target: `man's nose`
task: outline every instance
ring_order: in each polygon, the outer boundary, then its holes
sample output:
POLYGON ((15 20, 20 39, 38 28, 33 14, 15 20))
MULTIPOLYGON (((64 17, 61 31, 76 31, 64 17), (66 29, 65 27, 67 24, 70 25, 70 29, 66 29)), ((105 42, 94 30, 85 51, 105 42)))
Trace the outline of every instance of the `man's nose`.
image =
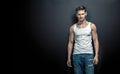
POLYGON ((79 17, 82 18, 82 16, 79 17))
POLYGON ((79 16, 82 17, 82 15, 79 16))

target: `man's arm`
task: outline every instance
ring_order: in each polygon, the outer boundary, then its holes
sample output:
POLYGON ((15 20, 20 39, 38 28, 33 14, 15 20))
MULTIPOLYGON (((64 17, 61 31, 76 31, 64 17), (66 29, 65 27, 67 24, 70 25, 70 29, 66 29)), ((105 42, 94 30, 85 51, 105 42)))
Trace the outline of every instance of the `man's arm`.
POLYGON ((72 67, 71 64, 71 59, 72 49, 74 40, 74 36, 73 27, 75 26, 71 26, 70 28, 69 35, 68 48, 68 54, 67 63, 68 67, 72 67))
POLYGON ((96 24, 91 24, 92 31, 92 35, 94 44, 95 51, 94 64, 98 64, 98 60, 99 52, 99 43, 98 38, 97 29, 95 25, 96 24))

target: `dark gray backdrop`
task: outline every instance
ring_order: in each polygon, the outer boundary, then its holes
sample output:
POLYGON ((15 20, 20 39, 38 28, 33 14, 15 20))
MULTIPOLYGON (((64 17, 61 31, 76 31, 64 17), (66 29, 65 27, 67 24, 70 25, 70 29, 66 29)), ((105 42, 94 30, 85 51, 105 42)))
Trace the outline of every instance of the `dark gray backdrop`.
POLYGON ((120 36, 119 29, 120 25, 119 21, 120 13, 119 7, 120 9, 120 1, 118 0, 66 0, 22 0, 24 1, 19 0, 21 1, 17 1, 13 4, 12 11, 12 71, 15 72, 37 72, 45 74, 47 72, 54 74, 69 74, 73 73, 72 68, 68 68, 66 65, 67 49, 68 38, 69 28, 74 22, 73 19, 73 15, 75 11, 75 8, 79 6, 79 5, 83 5, 86 6, 88 13, 87 20, 92 22, 96 24, 99 38, 100 48, 100 60, 98 65, 96 66, 95 71, 96 74, 101 74, 109 72, 113 73, 118 72, 117 66, 120 66, 119 62, 119 53, 120 45, 119 34, 120 36))

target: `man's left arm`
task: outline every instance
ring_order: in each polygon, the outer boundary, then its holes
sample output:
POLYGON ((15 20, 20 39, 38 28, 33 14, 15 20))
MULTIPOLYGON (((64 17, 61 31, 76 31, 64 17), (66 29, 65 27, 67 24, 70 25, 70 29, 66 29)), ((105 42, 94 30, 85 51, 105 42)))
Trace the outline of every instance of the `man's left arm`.
POLYGON ((92 36, 94 44, 95 51, 94 64, 98 64, 98 60, 99 52, 99 43, 98 38, 97 29, 95 25, 96 24, 91 24, 92 32, 92 36))

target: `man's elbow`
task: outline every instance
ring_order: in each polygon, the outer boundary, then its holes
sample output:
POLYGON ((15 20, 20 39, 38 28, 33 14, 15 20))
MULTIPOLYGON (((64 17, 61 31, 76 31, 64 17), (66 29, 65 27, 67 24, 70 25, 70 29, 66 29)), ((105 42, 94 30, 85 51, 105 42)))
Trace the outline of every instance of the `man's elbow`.
POLYGON ((94 43, 98 43, 98 39, 96 38, 93 39, 94 43))

